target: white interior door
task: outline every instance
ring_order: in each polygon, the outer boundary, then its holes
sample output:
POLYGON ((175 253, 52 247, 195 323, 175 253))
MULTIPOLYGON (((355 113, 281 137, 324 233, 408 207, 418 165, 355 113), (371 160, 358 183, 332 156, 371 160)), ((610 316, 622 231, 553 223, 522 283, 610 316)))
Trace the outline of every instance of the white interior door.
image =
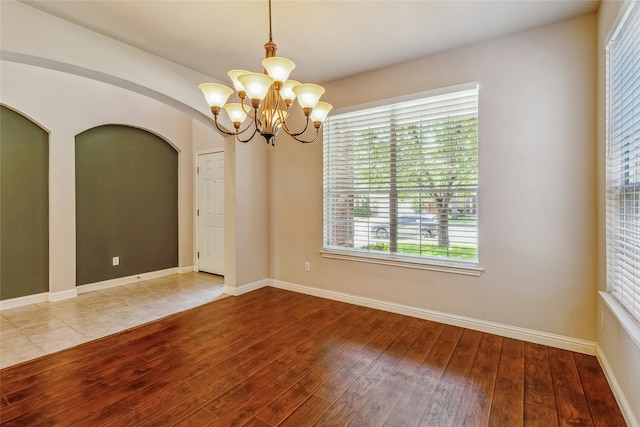
POLYGON ((197 220, 198 246, 197 250, 198 264, 198 270, 224 276, 224 152, 214 152, 198 155, 197 168, 198 199, 197 208, 197 220))

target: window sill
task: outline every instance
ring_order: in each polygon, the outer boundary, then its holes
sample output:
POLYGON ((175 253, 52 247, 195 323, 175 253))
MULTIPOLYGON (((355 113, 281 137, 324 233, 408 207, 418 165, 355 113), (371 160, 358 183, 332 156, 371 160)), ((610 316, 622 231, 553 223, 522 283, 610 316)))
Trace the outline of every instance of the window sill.
POLYGON ((640 349, 640 324, 614 297, 607 292, 603 291, 599 291, 599 294, 605 304, 613 314, 638 347, 640 349))
POLYGON ((327 258, 368 263, 407 268, 436 271, 441 272, 474 276, 480 276, 484 270, 476 263, 472 262, 467 262, 443 261, 431 259, 406 259, 409 257, 405 257, 390 255, 384 256, 384 255, 360 253, 356 254, 350 251, 330 250, 324 249, 321 253, 322 257, 327 258))

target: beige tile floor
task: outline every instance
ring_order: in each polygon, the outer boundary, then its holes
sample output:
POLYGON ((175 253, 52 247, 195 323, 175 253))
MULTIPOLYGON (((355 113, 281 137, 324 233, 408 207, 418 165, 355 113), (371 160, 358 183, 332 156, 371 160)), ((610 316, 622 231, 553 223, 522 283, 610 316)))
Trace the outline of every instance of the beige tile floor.
POLYGON ((0 369, 13 365, 143 324, 223 297, 223 277, 202 273, 189 273, 177 274, 81 294, 74 298, 56 302, 44 302, 0 311, 0 369))

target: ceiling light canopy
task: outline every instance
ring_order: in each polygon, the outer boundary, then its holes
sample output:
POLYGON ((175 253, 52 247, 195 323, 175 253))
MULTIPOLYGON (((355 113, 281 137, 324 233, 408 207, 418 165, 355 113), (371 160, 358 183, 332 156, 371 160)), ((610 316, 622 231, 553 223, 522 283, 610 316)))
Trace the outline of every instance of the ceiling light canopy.
POLYGON ((320 128, 333 105, 319 100, 325 91, 321 86, 309 83, 302 84, 288 77, 295 68, 295 64, 291 60, 281 57, 275 56, 277 47, 272 41, 271 20, 271 0, 269 0, 269 41, 264 45, 266 58, 262 62, 264 73, 256 73, 237 69, 227 72, 241 102, 237 103, 227 103, 228 98, 235 92, 229 87, 216 83, 204 83, 198 86, 203 92, 213 114, 216 126, 223 134, 235 136, 239 142, 249 142, 256 133, 260 133, 268 143, 275 145, 275 137, 281 129, 296 140, 305 143, 313 142, 317 137, 320 128), (306 119, 304 128, 296 132, 289 128, 286 120, 291 106, 296 98, 306 119), (234 127, 233 131, 226 128, 219 123, 219 116, 222 109, 225 110, 234 127), (305 139, 301 137, 309 127, 311 122, 316 132, 312 139, 305 139), (248 137, 240 138, 247 131, 248 137))

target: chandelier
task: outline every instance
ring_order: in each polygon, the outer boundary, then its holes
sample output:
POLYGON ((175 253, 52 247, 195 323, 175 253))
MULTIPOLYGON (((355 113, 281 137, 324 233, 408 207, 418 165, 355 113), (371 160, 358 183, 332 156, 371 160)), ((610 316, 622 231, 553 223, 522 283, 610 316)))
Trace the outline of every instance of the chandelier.
POLYGON ((256 133, 260 133, 268 143, 275 146, 275 137, 281 129, 296 140, 303 143, 309 143, 316 140, 322 123, 332 108, 331 104, 319 100, 325 90, 319 85, 299 82, 288 78, 295 65, 291 60, 276 56, 277 45, 272 41, 271 0, 269 0, 269 40, 265 45, 265 58, 262 62, 264 73, 255 73, 244 70, 230 70, 228 74, 236 90, 241 103, 227 103, 228 99, 234 91, 229 87, 216 83, 204 83, 199 85, 211 109, 217 129, 224 134, 235 136, 238 141, 245 143, 251 140, 256 133), (287 119, 292 103, 296 98, 306 118, 305 127, 298 131, 292 131, 287 124, 287 119), (235 130, 230 130, 219 124, 219 116, 223 108, 233 124, 235 130), (311 122, 315 130, 315 134, 312 139, 305 139, 301 137, 309 127, 311 122), (241 137, 246 131, 249 136, 241 137))

